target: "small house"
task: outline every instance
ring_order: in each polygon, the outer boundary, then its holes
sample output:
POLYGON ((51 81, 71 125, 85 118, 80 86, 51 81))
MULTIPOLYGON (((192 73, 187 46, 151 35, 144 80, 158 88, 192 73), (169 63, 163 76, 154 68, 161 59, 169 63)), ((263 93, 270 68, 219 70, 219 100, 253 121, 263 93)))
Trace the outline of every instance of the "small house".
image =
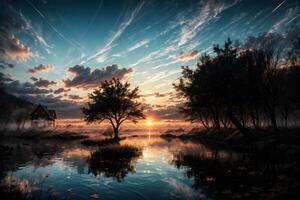
POLYGON ((31 114, 31 126, 34 127, 38 127, 42 126, 44 127, 48 127, 50 126, 55 127, 55 121, 57 117, 56 114, 55 110, 48 110, 47 107, 43 106, 39 104, 31 114))

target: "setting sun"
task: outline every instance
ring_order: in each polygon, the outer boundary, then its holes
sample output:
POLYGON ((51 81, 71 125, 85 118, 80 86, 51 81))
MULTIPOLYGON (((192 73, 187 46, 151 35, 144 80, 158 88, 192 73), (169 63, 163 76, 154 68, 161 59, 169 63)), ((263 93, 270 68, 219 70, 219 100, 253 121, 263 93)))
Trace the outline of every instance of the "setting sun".
POLYGON ((148 126, 152 126, 153 123, 151 119, 148 119, 147 122, 148 126))

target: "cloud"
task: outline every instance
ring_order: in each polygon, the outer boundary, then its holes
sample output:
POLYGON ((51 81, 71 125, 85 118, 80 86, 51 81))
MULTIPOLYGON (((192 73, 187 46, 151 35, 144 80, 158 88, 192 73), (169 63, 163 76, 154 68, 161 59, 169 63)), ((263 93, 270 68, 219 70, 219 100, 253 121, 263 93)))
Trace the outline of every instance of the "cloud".
POLYGON ((33 95, 35 96, 29 95, 23 95, 22 97, 27 100, 33 103, 37 104, 41 104, 45 106, 49 109, 53 109, 56 110, 56 111, 58 118, 82 118, 83 116, 81 109, 80 109, 83 105, 71 100, 64 99, 63 100, 61 96, 55 96, 51 94, 47 95, 33 95))
POLYGON ((126 51, 130 52, 135 50, 143 46, 147 45, 150 41, 149 39, 145 39, 145 40, 140 41, 133 45, 132 47, 128 48, 128 50, 126 51))
POLYGON ((8 63, 3 60, 0 60, 0 69, 10 69, 15 68, 15 65, 8 63))
POLYGON ((188 61, 194 59, 199 55, 199 51, 195 50, 194 51, 188 52, 183 52, 176 56, 176 59, 182 61, 188 61))
POLYGON ((5 74, 1 72, 0 73, 0 84, 4 82, 8 82, 13 81, 13 77, 9 74, 5 74))
POLYGON ((33 77, 34 78, 30 78, 34 81, 34 85, 38 87, 42 87, 47 88, 51 86, 56 85, 56 82, 55 81, 51 81, 43 77, 42 77, 38 79, 37 79, 33 77))
POLYGON ((164 80, 168 77, 172 76, 181 72, 181 69, 177 69, 175 70, 161 71, 155 74, 154 74, 150 77, 145 77, 143 81, 139 84, 141 85, 145 85, 156 82, 160 80, 164 80))
MULTIPOLYGON (((113 45, 113 44, 123 33, 126 29, 133 21, 139 12, 142 8, 145 3, 144 1, 141 1, 133 11, 128 19, 127 19, 123 22, 121 24, 118 28, 118 29, 112 36, 105 45, 102 49, 93 55, 89 57, 85 60, 80 63, 83 64, 93 59, 98 57, 112 49, 113 45)), ((101 62, 101 59, 100 60, 101 62)))
POLYGON ((194 16, 189 16, 189 19, 181 20, 179 23, 183 24, 181 31, 179 40, 178 45, 180 46, 185 44, 193 38, 195 37, 199 29, 200 28, 207 23, 213 19, 217 17, 218 14, 239 2, 238 0, 227 0, 223 1, 215 0, 210 0, 208 1, 201 1, 199 6, 196 12, 197 14, 194 16))
POLYGON ((52 48, 45 40, 43 36, 34 28, 30 20, 25 17, 22 12, 19 12, 19 17, 20 15, 21 21, 22 19, 25 25, 25 30, 27 30, 36 40, 37 41, 44 47, 46 52, 49 53, 51 53, 50 48, 52 48))
POLYGON ((178 105, 167 106, 155 105, 151 105, 147 104, 144 106, 145 110, 145 114, 148 116, 153 116, 154 118, 161 119, 181 119, 184 117, 180 114, 178 105))
POLYGON ((299 16, 298 11, 299 13, 299 7, 293 7, 295 8, 291 8, 287 10, 284 16, 284 17, 281 18, 281 20, 277 21, 271 28, 269 31, 269 33, 273 33, 277 31, 281 28, 285 26, 290 23, 290 22, 294 20, 299 16))
POLYGON ((25 45, 20 39, 15 36, 16 33, 24 30, 24 25, 19 22, 15 22, 17 21, 11 16, 7 15, 1 15, 0 18, 1 29, 0 30, 0 56, 3 57, 16 60, 21 62, 25 62, 28 58, 37 56, 31 52, 30 48, 25 45))
POLYGON ((9 83, 5 83, 4 86, 5 92, 6 90, 9 94, 10 93, 17 95, 29 95, 44 94, 48 94, 52 92, 52 90, 45 89, 41 89, 33 84, 29 82, 21 83, 17 80, 16 80, 9 83))
POLYGON ((106 68, 93 70, 89 67, 85 67, 80 65, 76 65, 76 66, 69 68, 68 71, 69 72, 76 75, 71 79, 66 79, 62 81, 64 82, 66 87, 86 88, 99 86, 100 83, 106 80, 109 80, 113 78, 123 79, 125 78, 133 72, 133 68, 125 68, 119 69, 118 65, 107 66, 106 68))
POLYGON ((53 92, 55 94, 59 94, 68 92, 72 89, 66 88, 59 88, 53 92))
POLYGON ((173 95, 173 92, 167 92, 163 93, 157 92, 153 92, 155 93, 150 93, 142 95, 142 97, 153 97, 157 98, 168 97, 171 95, 173 95))
POLYGON ((29 78, 33 81, 38 81, 38 78, 34 77, 29 78))
POLYGON ((32 9, 36 11, 48 26, 60 37, 72 46, 81 51, 82 51, 82 46, 78 43, 75 41, 73 41, 67 37, 61 32, 59 32, 55 26, 49 22, 47 18, 45 16, 32 2, 27 0, 26 2, 29 4, 32 9))
POLYGON ((272 14, 273 13, 283 5, 284 2, 285 4, 286 0, 285 0, 283 1, 277 6, 272 10, 272 14))
POLYGON ((34 74, 32 73, 44 72, 54 69, 54 66, 51 64, 44 65, 40 64, 40 65, 34 67, 30 69, 28 69, 28 72, 34 74))
POLYGON ((80 100, 84 98, 82 97, 81 97, 78 95, 68 95, 69 98, 73 100, 80 100))

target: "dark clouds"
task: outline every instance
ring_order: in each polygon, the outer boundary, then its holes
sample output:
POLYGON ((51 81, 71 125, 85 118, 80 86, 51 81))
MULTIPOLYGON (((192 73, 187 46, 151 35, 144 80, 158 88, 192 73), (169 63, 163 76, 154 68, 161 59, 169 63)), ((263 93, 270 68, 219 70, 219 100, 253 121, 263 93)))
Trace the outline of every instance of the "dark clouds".
POLYGON ((68 95, 69 98, 73 100, 80 100, 84 98, 82 97, 81 97, 78 95, 68 95))
POLYGON ((44 72, 48 71, 55 68, 54 67, 52 64, 43 65, 41 64, 39 65, 34 67, 30 69, 28 69, 28 72, 34 74, 32 73, 44 72))
POLYGON ((107 66, 106 68, 93 70, 89 67, 79 66, 81 65, 77 65, 68 69, 68 72, 75 74, 75 76, 71 79, 65 79, 64 82, 66 87, 86 88, 99 86, 99 85, 102 81, 109 80, 113 78, 124 79, 125 77, 133 72, 133 69, 131 68, 126 69, 126 68, 119 69, 118 65, 107 66))
POLYGON ((52 93, 57 94, 59 94, 67 92, 71 91, 70 90, 69 88, 59 88, 52 93))
POLYGON ((5 74, 1 72, 0 73, 0 83, 6 82, 13 81, 13 79, 11 75, 9 74, 5 74))
POLYGON ((20 22, 17 21, 13 16, 9 15, 0 15, 0 22, 1 26, 0 31, 0 56, 3 57, 11 59, 15 59, 19 61, 26 61, 29 57, 33 57, 34 55, 31 51, 29 47, 28 47, 18 38, 17 38, 15 34, 24 30, 24 25, 20 22))
POLYGON ((179 112, 179 105, 164 106, 158 105, 147 105, 149 104, 145 105, 145 114, 148 116, 152 116, 157 119, 182 119, 182 117, 180 113, 179 112))
POLYGON ((29 78, 33 81, 38 81, 38 78, 34 77, 29 78))
POLYGON ((5 62, 4 60, 0 60, 0 69, 11 69, 16 67, 13 65, 13 64, 5 62))
POLYGON ((74 101, 70 100, 62 99, 62 97, 60 96, 55 96, 51 94, 47 95, 34 95, 36 96, 29 95, 25 95, 21 97, 35 104, 41 104, 47 107, 48 109, 52 109, 56 110, 56 111, 58 118, 81 118, 84 116, 83 115, 80 108, 84 105, 80 104, 79 104, 74 101))
POLYGON ((42 87, 47 88, 51 86, 56 85, 56 82, 48 80, 48 79, 42 77, 38 79, 34 77, 30 77, 32 78, 30 79, 34 81, 34 85, 38 87, 42 87))
POLYGON ((52 92, 52 90, 46 89, 42 89, 29 82, 21 83, 17 80, 6 83, 4 85, 5 92, 6 90, 9 94, 10 93, 17 95, 29 95, 44 94, 48 94, 52 92))
POLYGON ((155 92, 154 93, 150 93, 142 95, 142 97, 154 97, 159 98, 166 97, 170 97, 170 95, 173 95, 173 92, 167 92, 163 93, 155 92))

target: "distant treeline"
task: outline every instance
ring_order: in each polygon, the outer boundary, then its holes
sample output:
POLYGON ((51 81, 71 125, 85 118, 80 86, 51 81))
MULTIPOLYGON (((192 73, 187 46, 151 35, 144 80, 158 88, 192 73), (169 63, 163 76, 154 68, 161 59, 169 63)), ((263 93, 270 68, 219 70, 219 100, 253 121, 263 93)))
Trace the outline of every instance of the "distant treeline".
POLYGON ((252 133, 248 129, 253 128, 261 129, 271 126, 275 132, 281 127, 287 127, 297 122, 300 105, 300 29, 296 28, 284 34, 272 33, 262 34, 256 37, 250 37, 243 43, 237 42, 233 42, 229 39, 225 42, 224 46, 214 45, 212 54, 203 54, 200 58, 195 69, 186 66, 182 67, 182 76, 177 84, 173 84, 180 96, 186 99, 185 103, 182 107, 181 110, 189 120, 200 123, 207 129, 213 128, 221 132, 223 128, 233 127, 237 129, 248 137, 252 137, 252 133))
POLYGON ((24 129, 26 121, 29 120, 30 114, 34 108, 34 104, 10 94, 6 93, 3 89, 0 83, 0 131, 5 129, 9 127, 7 126, 10 124, 14 124, 18 130, 20 129, 24 129))

